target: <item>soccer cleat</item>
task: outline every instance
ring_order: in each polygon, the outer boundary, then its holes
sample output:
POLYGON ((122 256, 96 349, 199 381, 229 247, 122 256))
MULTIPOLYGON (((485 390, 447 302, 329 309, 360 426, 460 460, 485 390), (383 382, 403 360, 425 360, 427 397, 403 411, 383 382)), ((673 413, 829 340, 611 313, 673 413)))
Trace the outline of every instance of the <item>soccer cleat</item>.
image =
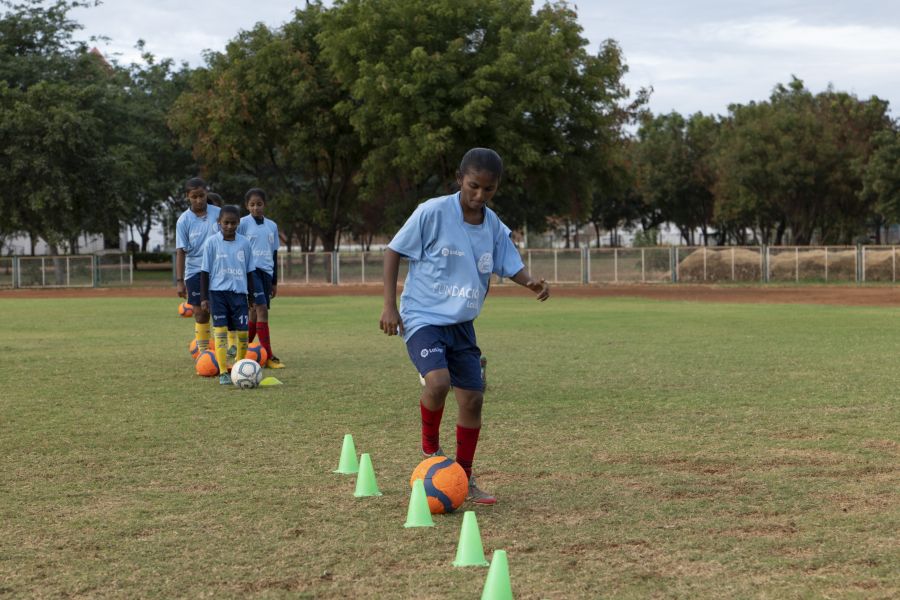
POLYGON ((280 360, 280 359, 273 355, 266 363, 265 367, 272 369, 281 369, 286 367, 280 360))
POLYGON ((219 377, 219 384, 222 385, 232 385, 232 381, 230 375, 227 373, 222 373, 219 377))
POLYGON ((468 494, 467 499, 476 504, 489 505, 497 504, 497 498, 494 496, 480 489, 477 485, 474 476, 470 476, 469 481, 468 494))
POLYGON ((427 453, 423 450, 424 459, 435 457, 435 456, 446 457, 446 455, 440 446, 434 453, 427 453))

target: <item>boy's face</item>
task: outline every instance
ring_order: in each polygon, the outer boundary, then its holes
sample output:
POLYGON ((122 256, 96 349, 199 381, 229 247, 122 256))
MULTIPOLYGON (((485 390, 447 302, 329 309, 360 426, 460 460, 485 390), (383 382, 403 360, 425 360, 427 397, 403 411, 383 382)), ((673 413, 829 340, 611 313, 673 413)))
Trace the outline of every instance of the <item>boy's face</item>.
POLYGON ((460 188, 460 195, 463 206, 472 211, 481 211, 486 204, 492 199, 498 189, 499 183, 496 175, 488 171, 474 171, 468 170, 458 181, 460 188))
POLYGON ((221 213, 218 221, 224 240, 234 240, 239 221, 237 216, 232 213, 221 213))
POLYGON ((205 212, 207 205, 207 193, 205 189, 201 188, 195 188, 188 190, 187 195, 191 205, 191 211, 199 213, 205 212))
POLYGON ((246 207, 250 214, 255 218, 259 218, 264 216, 265 206, 265 202, 259 195, 253 195, 246 203, 246 207))

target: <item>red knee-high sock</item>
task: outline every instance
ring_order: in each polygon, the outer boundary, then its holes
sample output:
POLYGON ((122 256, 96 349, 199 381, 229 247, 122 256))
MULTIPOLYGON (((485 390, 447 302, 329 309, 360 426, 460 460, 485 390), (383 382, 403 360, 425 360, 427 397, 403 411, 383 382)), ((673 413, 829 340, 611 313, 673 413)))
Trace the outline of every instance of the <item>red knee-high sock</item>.
POLYGON ((248 327, 248 343, 252 343, 256 335, 257 331, 257 321, 250 321, 248 327))
POLYGON ((434 411, 427 408, 420 402, 420 406, 422 425, 422 448, 424 453, 431 454, 438 451, 440 446, 439 441, 439 433, 443 410, 443 407, 434 411))
POLYGON ((256 333, 258 334, 259 340, 262 345, 266 350, 269 358, 270 358, 274 355, 271 348, 269 328, 267 322, 257 322, 256 327, 256 333))
POLYGON ((456 430, 457 446, 456 461, 462 466, 468 477, 471 477, 473 460, 479 438, 480 428, 468 428, 457 425, 456 430))

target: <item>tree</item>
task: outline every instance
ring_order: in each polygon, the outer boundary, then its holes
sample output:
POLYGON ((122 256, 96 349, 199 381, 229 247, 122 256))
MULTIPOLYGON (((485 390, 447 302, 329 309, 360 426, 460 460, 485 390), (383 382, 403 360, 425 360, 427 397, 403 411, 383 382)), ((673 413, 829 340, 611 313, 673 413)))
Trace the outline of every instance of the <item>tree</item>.
POLYGON ((530 0, 409 0, 383 1, 343 0, 328 13, 319 40, 336 76, 348 88, 350 96, 337 105, 338 112, 347 117, 367 149, 362 172, 365 201, 375 202, 389 194, 405 216, 417 201, 453 189, 457 162, 471 146, 490 146, 503 155, 506 174, 495 202, 505 221, 513 227, 526 223, 542 229, 549 214, 585 218, 589 209, 593 170, 620 132, 622 110, 618 104, 629 95, 620 80, 626 70, 618 46, 609 40, 595 56, 587 52, 575 11, 565 2, 549 3, 533 14, 530 0))
POLYGON ((694 229, 701 229, 704 244, 708 244, 710 227, 714 216, 714 195, 715 175, 712 166, 713 147, 717 138, 719 125, 714 118, 697 113, 687 120, 676 111, 666 115, 646 116, 642 119, 635 154, 638 189, 646 204, 659 214, 660 219, 673 223, 679 228, 686 243, 694 245, 694 229))
POLYGON ((863 176, 863 187, 860 192, 868 201, 873 203, 877 212, 892 222, 900 222, 900 136, 895 128, 883 130, 873 138, 874 150, 865 166, 863 176))
POLYGON ((201 160, 213 178, 235 173, 248 176, 270 191, 286 232, 312 228, 327 252, 334 249, 340 232, 350 225, 357 192, 355 178, 362 156, 359 141, 346 119, 333 108, 348 97, 341 85, 335 81, 321 55, 317 37, 325 10, 317 1, 296 12, 292 21, 275 30, 259 23, 251 30, 241 32, 228 44, 224 53, 209 53, 206 68, 198 69, 190 81, 190 89, 178 99, 170 115, 170 124, 193 149, 194 156, 201 160))

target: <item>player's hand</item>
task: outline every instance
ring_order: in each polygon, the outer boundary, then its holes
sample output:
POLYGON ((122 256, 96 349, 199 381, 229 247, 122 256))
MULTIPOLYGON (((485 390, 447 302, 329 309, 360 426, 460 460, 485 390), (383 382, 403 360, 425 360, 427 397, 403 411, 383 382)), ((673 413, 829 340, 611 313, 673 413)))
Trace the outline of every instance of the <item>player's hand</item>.
POLYGON ((537 300, 542 302, 547 300, 550 296, 550 291, 549 284, 543 278, 538 282, 531 280, 526 283, 526 286, 531 290, 537 294, 537 300))
POLYGON ((380 328, 387 336, 400 335, 404 334, 404 327, 399 312, 396 307, 385 307, 382 313, 380 321, 380 328))
POLYGON ((181 280, 176 282, 176 291, 178 296, 182 298, 187 298, 186 286, 183 280, 181 280))
POLYGON ((201 307, 203 311, 208 313, 210 309, 209 308, 209 302, 208 300, 204 300, 202 301, 201 302, 201 307))
POLYGON ((275 298, 277 294, 277 284, 273 283, 271 287, 271 298, 275 298))

